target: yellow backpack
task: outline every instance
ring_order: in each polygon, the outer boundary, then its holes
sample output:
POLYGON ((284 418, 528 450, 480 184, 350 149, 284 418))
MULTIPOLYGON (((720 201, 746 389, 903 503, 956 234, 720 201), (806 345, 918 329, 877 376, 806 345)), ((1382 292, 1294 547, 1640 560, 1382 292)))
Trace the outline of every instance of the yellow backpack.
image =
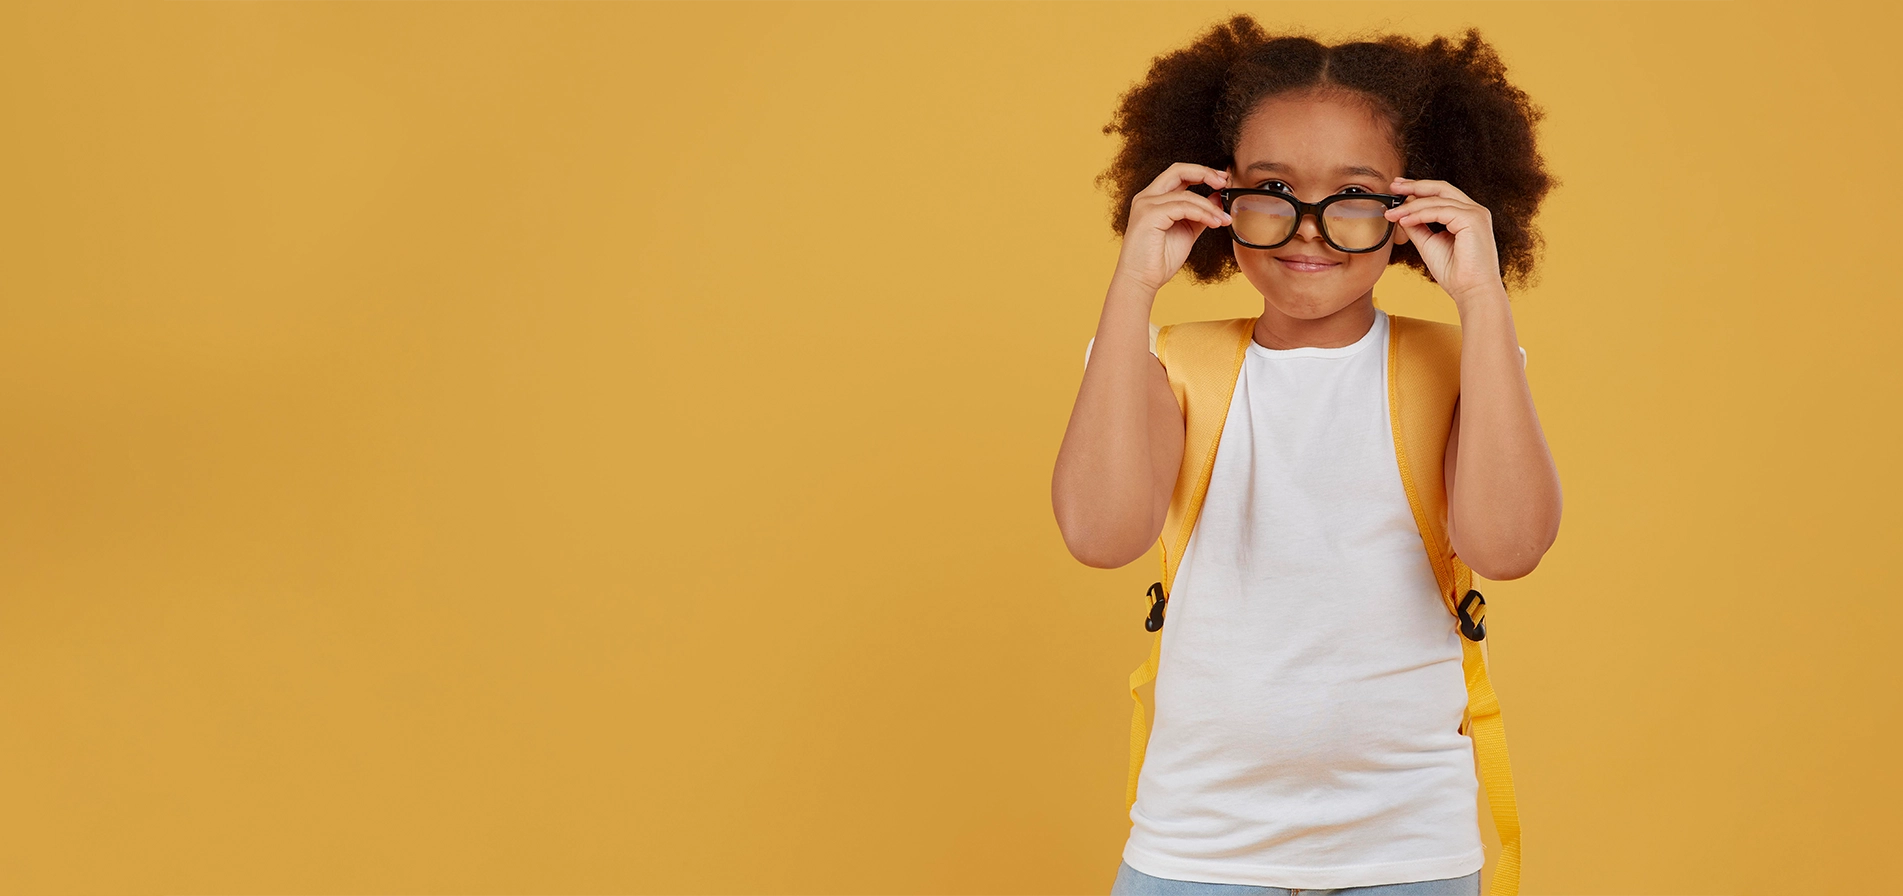
MULTIPOLYGON (((1443 472, 1446 445, 1459 392, 1460 328, 1456 325, 1390 314, 1387 380, 1391 423, 1400 477, 1441 592, 1462 633, 1463 669, 1469 700, 1459 731, 1473 739, 1476 759, 1502 849, 1491 878, 1492 896, 1517 895, 1520 869, 1520 831, 1500 705, 1488 677, 1483 596, 1472 588, 1472 572, 1453 551, 1445 527, 1448 503, 1443 472)), ((1157 676, 1166 601, 1209 483, 1220 437, 1257 317, 1177 323, 1159 328, 1156 349, 1186 420, 1185 450, 1159 542, 1163 578, 1148 589, 1151 604, 1145 627, 1155 634, 1149 658, 1130 675, 1133 714, 1126 806, 1133 806, 1149 733, 1139 689, 1157 676)))

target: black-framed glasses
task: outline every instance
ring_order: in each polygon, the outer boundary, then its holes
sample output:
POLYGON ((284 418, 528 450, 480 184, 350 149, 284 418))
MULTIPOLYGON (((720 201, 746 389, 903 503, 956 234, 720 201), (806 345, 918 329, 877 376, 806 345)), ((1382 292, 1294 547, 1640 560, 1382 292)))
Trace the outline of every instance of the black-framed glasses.
POLYGON ((1225 188, 1218 190, 1223 209, 1232 216, 1231 232, 1235 241, 1248 248, 1270 249, 1282 246, 1293 238, 1304 215, 1315 214, 1323 238, 1331 247, 1346 253, 1363 253, 1375 251, 1384 246, 1394 230, 1394 222, 1385 218, 1385 212, 1402 204, 1406 197, 1394 194, 1374 193, 1339 193, 1314 203, 1306 203, 1286 191, 1270 189, 1225 188))

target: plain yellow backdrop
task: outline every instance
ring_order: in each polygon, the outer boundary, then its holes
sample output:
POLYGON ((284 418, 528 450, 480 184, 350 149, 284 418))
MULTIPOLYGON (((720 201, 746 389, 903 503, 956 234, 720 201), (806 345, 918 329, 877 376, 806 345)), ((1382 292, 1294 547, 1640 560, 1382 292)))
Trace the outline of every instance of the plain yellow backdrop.
MULTIPOLYGON (((1513 299, 1529 377, 1566 492, 1562 534, 1534 574, 1486 586, 1493 657, 1525 828, 1524 893, 1659 894, 1871 893, 1894 887, 1899 821, 1898 388, 1896 12, 1816 3, 881 4, 25 2, 0 15, 0 891, 11 893, 1106 893, 1123 847, 1128 673, 1149 649, 1141 623, 1156 557, 1104 572, 1069 557, 1052 518, 1049 478, 1118 248, 1095 178, 1116 147, 1100 128, 1149 62, 1233 11, 1330 39, 1373 28, 1426 37, 1478 26, 1547 115, 1540 137, 1560 185, 1543 211, 1543 280, 1513 299)), ((1261 298, 1241 277, 1215 288, 1175 281, 1158 297, 1156 323, 1260 313, 1261 298)), ((1454 321, 1450 299, 1398 266, 1376 288, 1388 311, 1454 321)))

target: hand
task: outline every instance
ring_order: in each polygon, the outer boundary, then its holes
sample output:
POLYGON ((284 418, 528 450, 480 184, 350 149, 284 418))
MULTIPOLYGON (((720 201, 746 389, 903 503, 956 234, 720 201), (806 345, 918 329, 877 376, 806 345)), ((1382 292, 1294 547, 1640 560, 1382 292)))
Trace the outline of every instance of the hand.
POLYGON ((1229 225, 1232 219, 1222 211, 1220 201, 1215 196, 1205 197, 1185 189, 1190 184, 1205 183, 1216 189, 1227 187, 1227 172, 1197 164, 1177 161, 1168 167, 1149 185, 1133 197, 1114 279, 1123 278, 1156 293, 1180 268, 1204 229, 1229 225))
POLYGON ((1398 207, 1385 211, 1385 217, 1398 223, 1405 235, 1399 242, 1412 241, 1436 282, 1461 306, 1472 296, 1504 291, 1490 212, 1446 181, 1429 179, 1414 180, 1395 178, 1392 191, 1409 197, 1398 207), (1447 229, 1437 234, 1426 225, 1430 222, 1442 223, 1447 229))

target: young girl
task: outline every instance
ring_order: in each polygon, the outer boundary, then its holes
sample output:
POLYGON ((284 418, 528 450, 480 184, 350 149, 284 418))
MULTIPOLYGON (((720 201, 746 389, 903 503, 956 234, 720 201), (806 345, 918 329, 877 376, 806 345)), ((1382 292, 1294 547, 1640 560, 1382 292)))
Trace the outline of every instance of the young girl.
POLYGON ((1528 286, 1540 240, 1531 218, 1556 180, 1545 171, 1532 132, 1542 113, 1504 79, 1504 66, 1476 32, 1421 44, 1398 35, 1328 46, 1304 36, 1268 36, 1249 16, 1235 16, 1185 48, 1156 59, 1146 80, 1127 93, 1111 126, 1126 142, 1104 179, 1117 190, 1114 227, 1124 239, 1053 476, 1053 507, 1068 549, 1087 566, 1115 569, 1143 556, 1161 533, 1184 452, 1185 420, 1156 352, 1150 312, 1157 290, 1184 267, 1197 282, 1220 282, 1238 270, 1263 296, 1201 508, 1174 580, 1154 693, 1155 717, 1113 894, 1478 894, 1483 863, 1472 740, 1457 731, 1468 704, 1458 627, 1445 606, 1398 472, 1385 383, 1389 316, 1374 305, 1373 286, 1392 263, 1429 275, 1453 301, 1461 323, 1459 395, 1445 454, 1449 539, 1474 574, 1497 580, 1526 576, 1557 537, 1561 486, 1536 416, 1508 302, 1507 282, 1528 286))

